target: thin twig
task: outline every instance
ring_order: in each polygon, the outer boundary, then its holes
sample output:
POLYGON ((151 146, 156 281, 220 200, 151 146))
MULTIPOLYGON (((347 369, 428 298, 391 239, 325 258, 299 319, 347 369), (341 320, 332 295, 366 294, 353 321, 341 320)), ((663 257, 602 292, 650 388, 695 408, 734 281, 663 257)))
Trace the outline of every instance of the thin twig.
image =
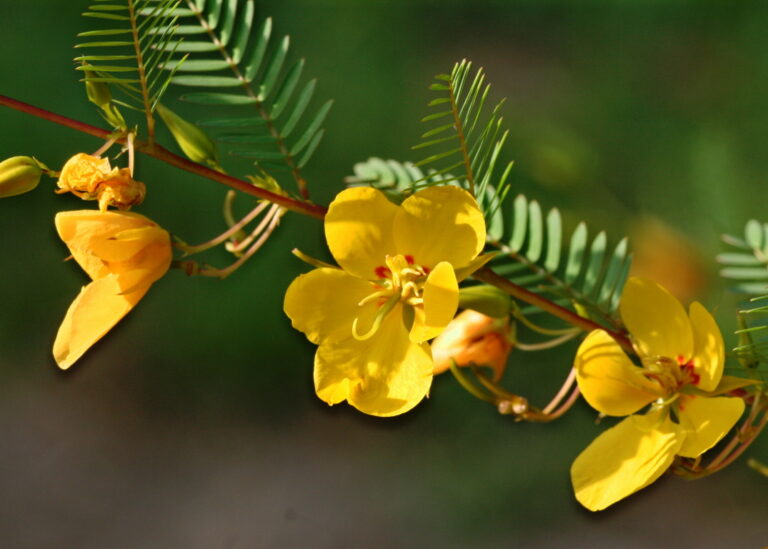
MULTIPOLYGON (((139 140, 135 141, 136 150, 183 170, 223 184, 241 192, 278 204, 288 210, 320 219, 324 218, 327 208, 312 203, 298 200, 265 190, 250 183, 216 171, 177 155, 157 144, 151 145, 139 140)), ((5 96, 0 95, 0 104, 21 112, 35 116, 105 140, 110 139, 113 132, 54 113, 5 96)), ((127 140, 123 137, 116 141, 124 145, 127 140)))

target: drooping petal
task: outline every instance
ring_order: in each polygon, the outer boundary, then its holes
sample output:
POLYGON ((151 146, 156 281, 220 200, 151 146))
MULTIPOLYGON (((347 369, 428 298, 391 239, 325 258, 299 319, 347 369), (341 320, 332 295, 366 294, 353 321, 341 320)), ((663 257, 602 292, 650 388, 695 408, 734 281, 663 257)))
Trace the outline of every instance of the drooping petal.
POLYGON ((60 327, 53 348, 53 355, 60 368, 67 369, 129 312, 148 291, 150 284, 144 285, 127 294, 122 293, 117 275, 108 275, 90 283, 82 289, 80 293, 70 306, 60 327))
POLYGON ((698 387, 705 391, 711 391, 716 388, 723 374, 725 357, 723 340, 721 332, 716 322, 710 313, 699 302, 692 302, 689 308, 689 312, 693 335, 694 350, 692 358, 694 371, 700 376, 698 387))
POLYGON ((474 198, 466 191, 457 187, 447 186, 434 186, 417 192, 403 202, 395 221, 394 237, 400 254, 413 256, 416 264, 433 268, 442 261, 450 262, 457 269, 467 266, 484 248, 486 233, 484 217, 474 198))
POLYGON ((693 336, 689 318, 679 301, 664 288, 651 280, 633 277, 626 284, 620 301, 620 311, 623 322, 636 342, 639 354, 643 357, 661 356, 674 359, 681 358, 685 363, 693 354, 693 336))
POLYGON ((458 307, 459 299, 459 288, 453 268, 450 263, 441 262, 430 272, 423 289, 423 307, 415 307, 415 317, 413 326, 410 332, 410 338, 412 342, 421 343, 439 335, 452 320, 458 307))
POLYGON ((644 376, 641 369, 633 365, 618 343, 603 330, 596 330, 587 335, 577 351, 575 365, 578 385, 584 397, 593 408, 607 415, 614 416, 624 416, 634 413, 660 396, 660 387, 655 383, 644 376))
POLYGON ((385 256, 398 254, 393 236, 393 225, 399 208, 388 200, 382 192, 370 187, 353 187, 340 192, 330 205, 324 222, 326 239, 330 250, 339 265, 346 271, 362 279, 369 280, 380 278, 376 273, 377 268, 384 266, 385 256))
POLYGON ((168 233, 143 215, 125 212, 100 212, 96 210, 58 212, 55 218, 55 223, 59 236, 66 244, 75 260, 92 279, 100 278, 113 271, 104 261, 127 261, 148 245, 159 243, 164 250, 163 256, 170 265, 170 245, 168 233), (126 238, 118 238, 123 233, 126 238))
POLYGON ((681 426, 685 431, 685 440, 678 454, 685 457, 695 458, 711 448, 720 441, 735 424, 744 412, 745 406, 743 399, 731 397, 720 397, 710 398, 698 396, 681 395, 678 404, 678 410, 681 426))
POLYGON ((376 290, 371 283, 334 268, 319 268, 297 277, 291 284, 286 292, 284 300, 284 311, 291 318, 293 327, 306 335, 309 340, 318 345, 323 340, 339 341, 352 337, 352 326, 355 318, 360 317, 359 323, 366 328, 372 324, 377 307, 375 301, 361 307, 357 304, 376 290))
POLYGON ((427 395, 432 381, 432 361, 428 345, 411 342, 402 320, 402 307, 398 306, 387 316, 378 332, 370 340, 360 341, 351 338, 340 342, 323 341, 316 354, 314 376, 316 392, 321 399, 331 405, 346 400, 357 409, 367 414, 384 417, 398 415, 410 410, 427 395))
POLYGON ((677 425, 671 422, 665 411, 658 411, 642 416, 631 416, 598 436, 576 459, 571 468, 571 478, 577 500, 591 511, 599 511, 649 485, 662 475, 671 464, 683 441, 684 436, 677 425))

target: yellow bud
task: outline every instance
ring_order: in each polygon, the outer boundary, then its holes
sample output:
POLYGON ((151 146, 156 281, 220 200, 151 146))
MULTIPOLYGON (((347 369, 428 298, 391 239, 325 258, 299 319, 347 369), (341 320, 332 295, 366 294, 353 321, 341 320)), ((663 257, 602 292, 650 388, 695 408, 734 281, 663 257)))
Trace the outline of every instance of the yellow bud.
POLYGON ((445 329, 433 342, 431 346, 434 364, 434 373, 438 374, 449 369, 453 360, 458 367, 473 365, 490 367, 494 372, 494 381, 498 381, 504 372, 508 356, 513 346, 510 339, 511 329, 508 317, 500 318, 493 318, 472 310, 468 309, 463 311, 452 320, 445 329))
POLYGON ((199 128, 195 125, 187 121, 172 111, 161 104, 157 104, 157 111, 163 121, 186 156, 194 162, 207 164, 212 167, 217 169, 219 168, 216 147, 213 141, 199 128))
POLYGON ((24 156, 16 156, 0 162, 0 198, 9 197, 25 193, 34 189, 39 183, 44 167, 38 161, 33 158, 24 156))

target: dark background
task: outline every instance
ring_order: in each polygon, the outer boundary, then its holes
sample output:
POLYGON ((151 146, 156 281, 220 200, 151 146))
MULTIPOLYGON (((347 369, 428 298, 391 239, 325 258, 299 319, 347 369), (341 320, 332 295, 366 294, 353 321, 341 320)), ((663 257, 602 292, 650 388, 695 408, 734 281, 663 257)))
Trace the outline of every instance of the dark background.
MULTIPOLYGON (((56 370, 49 351, 59 323, 86 276, 72 263, 61 263, 67 251, 55 236, 52 220, 55 211, 84 207, 75 197, 53 195, 53 180, 44 180, 38 192, 2 201, 0 218, 3 258, 0 268, 0 536, 4 547, 354 548, 359 547, 759 547, 768 543, 768 481, 746 467, 744 460, 708 479, 692 482, 669 477, 601 514, 588 514, 573 499, 567 474, 571 461, 606 425, 594 425, 595 414, 583 402, 551 426, 516 424, 463 392, 450 377, 436 378, 430 399, 405 416, 387 420, 365 417, 345 404, 329 409, 314 396, 311 378, 313 346, 291 328, 281 309, 283 289, 305 266, 288 253, 293 246, 327 259, 318 221, 290 214, 262 252, 226 282, 169 272, 130 315, 68 373, 56 370)), ((571 229, 580 218, 618 238, 631 234, 637 271, 669 285, 683 300, 699 299, 716 311, 728 336, 737 299, 724 292, 713 261, 722 232, 739 233, 748 218, 767 219, 764 197, 768 153, 768 3, 740 1, 390 1, 275 0, 259 2, 259 17, 274 16, 278 33, 291 33, 294 53, 308 58, 306 74, 319 77, 318 96, 335 99, 324 140, 306 171, 315 200, 327 204, 355 163, 372 156, 413 161, 432 77, 465 56, 486 69, 497 100, 506 95, 505 121, 512 134, 506 157, 516 160, 512 189, 562 210, 571 229)), ((75 34, 94 25, 79 16, 87 2, 0 0, 0 93, 97 125, 101 122, 86 100, 73 65, 75 34)), ((148 200, 138 210, 190 242, 206 240, 224 228, 219 212, 224 190, 218 185, 141 156, 137 176, 149 185, 148 200)), ((71 154, 98 149, 98 140, 4 108, 0 112, 0 158, 27 153, 58 169, 71 154)), ((513 353, 505 384, 541 403, 547 400, 569 368, 575 344, 547 354, 513 353)), ((764 437, 747 454, 768 461, 768 440, 764 437)), ((169 98, 168 103, 193 120, 202 113, 169 98)), ((208 259, 224 266, 228 255, 219 251, 208 259)))

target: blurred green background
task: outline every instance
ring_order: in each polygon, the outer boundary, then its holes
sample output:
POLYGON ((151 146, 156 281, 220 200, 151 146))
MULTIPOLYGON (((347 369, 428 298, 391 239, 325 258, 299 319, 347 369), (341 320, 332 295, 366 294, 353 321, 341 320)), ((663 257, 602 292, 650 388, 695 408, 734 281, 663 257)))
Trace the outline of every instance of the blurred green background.
MULTIPOLYGON (((313 348, 281 313, 282 293, 291 279, 307 267, 288 253, 294 245, 315 256, 327 257, 318 221, 290 214, 262 252, 226 282, 168 273, 126 319, 67 373, 58 372, 49 349, 66 308, 86 279, 57 240, 51 219, 57 210, 84 207, 76 198, 55 196, 47 179, 37 192, 3 201, 0 222, 4 255, 0 277, 0 487, 0 538, 7 547, 355 548, 360 547, 756 547, 768 544, 768 481, 739 462, 714 477, 691 483, 670 477, 602 514, 588 514, 572 499, 567 471, 573 459, 603 428, 583 402, 560 421, 547 426, 516 424, 465 394, 449 376, 436 379, 430 399, 405 416, 386 420, 366 417, 344 404, 330 409, 314 396, 311 378, 313 348)), ((730 329, 736 299, 724 292, 712 260, 722 232, 739 233, 748 218, 768 219, 763 194, 768 154, 768 4, 763 2, 658 0, 419 1, 260 0, 259 16, 274 16, 278 33, 290 33, 294 51, 308 59, 307 74, 319 77, 318 96, 335 99, 324 141, 306 170, 315 201, 327 204, 355 163, 372 156, 412 161, 432 77, 465 56, 486 69, 496 100, 506 95, 505 119, 512 134, 506 155, 515 161, 513 189, 562 210, 571 228, 580 218, 616 237, 631 234, 638 272, 657 278, 685 299, 701 298, 730 329)), ((73 65, 75 34, 94 24, 78 15, 88 2, 0 0, 1 93, 96 125, 101 122, 86 100, 73 65)), ((139 210, 192 243, 221 232, 221 186, 141 157, 137 174, 149 187, 148 199, 139 210)), ((57 168, 75 152, 97 150, 98 140, 7 109, 0 109, 0 158, 28 153, 57 168)), ((570 367, 575 344, 556 353, 514 354, 504 383, 540 403, 548 399, 570 367)), ((768 461, 766 436, 747 453, 768 461)), ((192 119, 201 112, 170 99, 168 103, 192 119)), ((209 259, 223 266, 228 258, 222 251, 209 259)))

